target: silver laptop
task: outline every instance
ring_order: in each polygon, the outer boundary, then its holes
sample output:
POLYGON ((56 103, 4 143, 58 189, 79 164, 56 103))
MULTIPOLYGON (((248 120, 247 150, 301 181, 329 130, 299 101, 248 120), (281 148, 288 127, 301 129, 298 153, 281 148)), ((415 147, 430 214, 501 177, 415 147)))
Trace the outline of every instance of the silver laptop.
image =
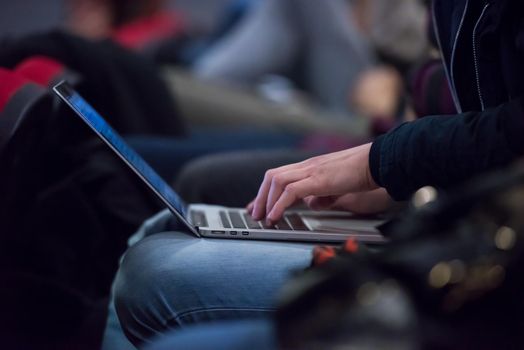
POLYGON ((321 212, 293 210, 288 211, 283 219, 274 226, 269 227, 262 222, 254 221, 245 209, 199 204, 186 205, 180 197, 144 160, 141 156, 132 149, 85 100, 66 83, 62 82, 54 87, 54 91, 147 185, 161 200, 178 219, 197 237, 264 240, 304 241, 325 242, 338 242, 353 238, 363 242, 374 243, 382 243, 387 241, 376 228, 384 220, 363 219, 349 213, 337 212, 321 212))

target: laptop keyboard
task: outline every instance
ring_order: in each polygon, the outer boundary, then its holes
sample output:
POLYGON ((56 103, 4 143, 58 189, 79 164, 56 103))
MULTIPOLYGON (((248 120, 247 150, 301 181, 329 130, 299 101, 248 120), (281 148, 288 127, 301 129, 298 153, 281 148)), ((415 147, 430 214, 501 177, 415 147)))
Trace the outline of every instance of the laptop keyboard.
POLYGON ((243 229, 247 228, 252 229, 284 230, 309 230, 301 218, 298 214, 288 214, 273 226, 266 225, 264 221, 255 221, 249 214, 245 213, 242 215, 236 211, 227 211, 229 212, 221 211, 220 216, 224 227, 229 228, 231 227, 239 229, 243 229))
POLYGON ((190 211, 191 219, 192 222, 194 226, 199 227, 204 227, 208 226, 206 216, 204 212, 198 211, 192 210, 194 211, 190 211))
MULTIPOLYGON (((286 230, 291 230, 308 231, 309 229, 298 214, 286 214, 278 223, 273 226, 266 225, 264 221, 255 221, 249 214, 245 213, 243 215, 237 211, 220 211, 219 213, 223 228, 247 229, 286 230)), ((205 212, 193 210, 190 213, 192 222, 195 226, 202 227, 208 226, 205 213, 205 212)))
POLYGON ((229 220, 226 212, 222 211, 219 212, 220 218, 224 228, 231 228, 230 220, 229 220))
MULTIPOLYGON (((242 219, 242 218, 238 212, 229 212, 225 213, 225 218, 222 219, 222 224, 227 224, 227 217, 228 217, 232 227, 234 228, 238 228, 242 229, 247 227, 242 219)), ((222 214, 221 217, 222 218, 222 214)))

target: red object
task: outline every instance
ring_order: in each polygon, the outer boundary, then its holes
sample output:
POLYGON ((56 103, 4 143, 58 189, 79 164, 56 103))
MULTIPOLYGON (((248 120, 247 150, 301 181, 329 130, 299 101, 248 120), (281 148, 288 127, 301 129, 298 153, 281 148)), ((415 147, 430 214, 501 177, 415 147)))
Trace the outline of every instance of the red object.
POLYGON ((313 253, 313 260, 315 265, 320 265, 325 263, 330 260, 334 257, 336 256, 336 252, 334 248, 333 247, 323 246, 318 246, 314 248, 313 253))
POLYGON ((51 85, 59 75, 63 73, 65 69, 64 65, 57 61, 44 56, 33 56, 23 61, 17 65, 15 69, 16 73, 38 84, 46 87, 51 85))
POLYGON ((350 239, 346 241, 344 245, 344 250, 347 252, 351 253, 355 253, 358 251, 359 245, 358 247, 358 242, 354 239, 350 239))
POLYGON ((121 27, 113 32, 113 39, 122 46, 132 49, 141 49, 152 43, 174 37, 182 32, 184 28, 183 20, 179 14, 171 12, 164 12, 149 17, 137 20, 121 27))
POLYGON ((25 85, 30 83, 27 79, 4 68, 0 68, 0 111, 1 113, 11 98, 25 85))

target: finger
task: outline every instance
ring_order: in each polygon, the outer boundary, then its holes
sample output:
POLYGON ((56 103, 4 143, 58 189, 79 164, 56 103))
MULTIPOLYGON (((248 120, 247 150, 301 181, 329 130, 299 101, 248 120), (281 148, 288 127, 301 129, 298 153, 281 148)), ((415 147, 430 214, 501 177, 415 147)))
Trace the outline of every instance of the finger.
POLYGON ((289 171, 294 169, 303 166, 300 162, 295 164, 288 165, 274 169, 268 170, 265 175, 262 183, 260 187, 256 198, 255 199, 252 214, 253 219, 258 220, 263 219, 266 215, 266 205, 272 180, 275 175, 281 173, 289 171))
POLYGON ((269 213, 276 202, 281 195, 287 185, 298 181, 304 179, 308 174, 304 171, 300 169, 277 174, 272 178, 271 185, 269 190, 268 197, 266 205, 266 213, 269 213))
POLYGON ((251 214, 254 220, 261 220, 265 216, 266 212, 265 212, 268 193, 270 186, 272 176, 272 170, 268 170, 265 175, 256 197, 253 204, 253 209, 251 214))
POLYGON ((315 195, 315 192, 318 187, 313 178, 306 178, 306 179, 296 182, 288 184, 275 204, 271 209, 267 216, 267 220, 269 224, 273 224, 279 221, 282 217, 285 210, 291 206, 298 200, 303 199, 308 196, 315 195))
POLYGON ((247 213, 251 215, 253 211, 254 205, 254 200, 252 200, 246 207, 246 209, 247 213))

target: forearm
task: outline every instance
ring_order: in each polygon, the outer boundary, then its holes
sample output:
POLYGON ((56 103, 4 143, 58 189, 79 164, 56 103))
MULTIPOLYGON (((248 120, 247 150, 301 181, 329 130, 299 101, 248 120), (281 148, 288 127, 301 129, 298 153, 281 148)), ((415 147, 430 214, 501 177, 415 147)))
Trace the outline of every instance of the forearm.
POLYGON ((462 182, 478 174, 507 165, 524 153, 524 100, 520 98, 493 109, 478 113, 474 112, 451 116, 435 116, 427 117, 411 123, 405 123, 387 134, 377 139, 374 143, 370 153, 370 169, 376 183, 385 188, 392 197, 398 200, 405 199, 419 188, 428 185, 445 188, 462 182))

